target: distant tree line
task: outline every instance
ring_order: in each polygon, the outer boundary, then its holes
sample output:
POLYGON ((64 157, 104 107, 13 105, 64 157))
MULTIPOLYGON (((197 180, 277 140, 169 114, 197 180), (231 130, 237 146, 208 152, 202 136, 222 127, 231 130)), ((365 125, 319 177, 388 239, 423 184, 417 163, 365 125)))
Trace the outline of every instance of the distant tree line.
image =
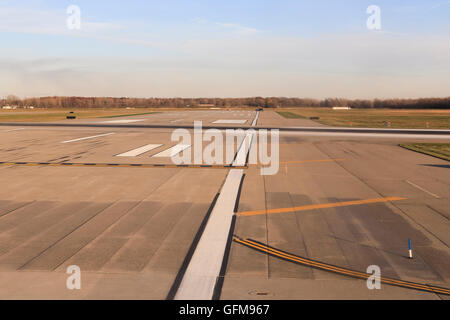
POLYGON ((111 108, 115 107, 122 108, 177 108, 211 106, 222 108, 242 107, 243 106, 263 108, 292 107, 322 107, 326 108, 337 107, 349 107, 358 109, 371 108, 412 109, 450 109, 450 97, 444 98, 397 99, 351 100, 352 99, 331 98, 320 100, 316 99, 300 98, 269 97, 265 98, 261 97, 239 98, 132 98, 92 97, 42 97, 21 99, 15 96, 11 95, 3 99, 0 99, 0 106, 11 105, 20 107, 51 108, 111 108))

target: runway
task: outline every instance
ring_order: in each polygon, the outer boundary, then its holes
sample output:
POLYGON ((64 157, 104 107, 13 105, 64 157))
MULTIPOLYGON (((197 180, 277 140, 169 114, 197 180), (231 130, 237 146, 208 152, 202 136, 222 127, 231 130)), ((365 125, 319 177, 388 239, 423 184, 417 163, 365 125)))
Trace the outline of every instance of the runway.
MULTIPOLYGON (((409 135, 413 138, 448 139, 450 135, 450 130, 394 129, 351 128, 319 127, 290 127, 268 126, 255 126, 255 129, 262 130, 273 130, 275 129, 287 134, 304 134, 318 136, 343 136, 376 137, 397 138, 409 135)), ((134 123, 134 121, 128 122, 124 119, 123 122, 93 123, 22 123, 18 124, 10 123, 0 123, 0 126, 4 126, 8 127, 15 126, 29 127, 80 128, 117 128, 140 129, 195 129, 194 124, 190 125, 158 124, 148 124, 142 125, 129 123, 134 123)), ((248 129, 252 127, 243 125, 240 122, 235 125, 229 125, 234 122, 220 122, 219 125, 203 125, 203 129, 218 129, 222 130, 233 129, 248 129)), ((14 129, 4 130, 4 132, 15 131, 14 129)))
POLYGON ((189 292, 194 289, 192 284, 181 285, 191 262, 199 251, 210 252, 211 260, 201 258, 205 270, 214 270, 213 275, 220 285, 214 287, 214 299, 447 299, 448 295, 383 284, 381 290, 368 290, 365 281, 293 263, 233 242, 229 235, 258 242, 287 253, 342 268, 365 272, 369 265, 379 265, 383 277, 450 289, 450 176, 448 162, 398 147, 400 143, 413 141, 450 142, 448 131, 382 130, 338 129, 325 127, 303 119, 284 119, 273 111, 202 111, 176 111, 112 119, 70 120, 56 123, 0 124, 0 244, 0 299, 161 299, 174 298, 181 286, 189 292), (194 141, 182 148, 170 139, 174 128, 184 128, 191 132, 195 120, 203 121, 204 128, 280 128, 280 168, 276 175, 262 176, 260 166, 248 163, 247 154, 239 154, 239 145, 233 146, 238 167, 224 160, 221 169, 200 164, 196 167, 173 166, 172 157, 187 152, 195 159, 194 141), (82 290, 66 289, 66 267, 78 265, 82 272, 82 290), (212 234, 225 234, 224 247, 208 242, 208 223, 219 217, 219 213, 226 214, 226 223, 218 223, 212 234), (408 238, 413 241, 414 259, 408 259, 408 238), (242 171, 239 179, 227 178, 232 170, 242 171), (219 267, 209 265, 215 255, 220 260, 219 267), (226 201, 220 199, 221 194, 230 194, 226 201))

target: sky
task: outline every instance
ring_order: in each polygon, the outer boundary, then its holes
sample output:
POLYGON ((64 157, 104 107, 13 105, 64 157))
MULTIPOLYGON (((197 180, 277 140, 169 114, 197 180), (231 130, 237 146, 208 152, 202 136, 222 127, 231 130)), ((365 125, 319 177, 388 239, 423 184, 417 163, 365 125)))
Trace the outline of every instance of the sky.
POLYGON ((6 1, 0 0, 0 98, 13 93, 21 97, 48 96, 181 97, 232 97, 273 96, 317 98, 340 97, 353 99, 439 97, 450 96, 450 0, 303 0, 163 0, 127 0, 51 0, 6 1), (368 28, 367 21, 374 13, 366 11, 373 4, 380 9, 380 29, 368 28), (67 11, 72 4, 80 8, 80 29, 68 28, 68 20, 73 24, 73 11, 67 11))

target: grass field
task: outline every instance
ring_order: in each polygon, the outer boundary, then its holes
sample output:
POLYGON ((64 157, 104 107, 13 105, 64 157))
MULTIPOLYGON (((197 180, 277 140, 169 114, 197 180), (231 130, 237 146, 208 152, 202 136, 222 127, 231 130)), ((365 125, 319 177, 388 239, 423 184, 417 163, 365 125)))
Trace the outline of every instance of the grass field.
POLYGON ((286 111, 280 111, 282 112, 277 112, 277 113, 286 118, 291 119, 300 119, 298 118, 304 119, 305 117, 295 113, 286 111))
POLYGON ((418 152, 433 156, 445 160, 450 161, 450 144, 448 143, 415 143, 411 144, 401 144, 400 146, 407 149, 418 152))
POLYGON ((115 118, 131 116, 137 116, 153 114, 158 113, 160 112, 145 112, 147 113, 143 113, 127 114, 123 114, 108 116, 103 116, 100 118, 115 118))
MULTIPOLYGON (((115 108, 108 109, 42 109, 26 110, 22 109, 10 110, 4 110, 0 109, 0 122, 46 122, 66 120, 66 117, 72 110, 77 118, 77 119, 96 118, 114 118, 130 116, 137 116, 157 113, 171 111, 205 110, 210 110, 210 108, 137 108, 133 109, 115 108)), ((254 108, 246 107, 240 108, 234 107, 232 108, 223 108, 223 110, 254 110, 254 108)))
POLYGON ((67 115, 69 115, 69 111, 73 111, 77 119, 96 118, 110 118, 142 115, 155 113, 155 110, 149 109, 143 109, 138 111, 144 111, 136 114, 136 110, 116 109, 76 109, 72 110, 50 109, 45 110, 39 109, 32 110, 34 111, 26 110, 20 111, 16 110, 0 111, 0 122, 41 122, 65 120, 67 115))
MULTIPOLYGON (((317 117, 321 120, 314 120, 325 125, 347 127, 362 127, 381 128, 385 127, 396 128, 413 128, 450 129, 450 110, 400 110, 372 109, 336 110, 317 108, 293 108, 289 109, 278 109, 277 113, 288 119, 295 119, 317 117)), ((70 111, 74 111, 78 119, 95 118, 111 118, 129 116, 135 116, 167 111, 171 111, 176 110, 180 111, 185 109, 124 109, 117 108, 113 109, 77 109, 73 110, 51 109, 19 110, 0 110, 0 122, 44 122, 65 120, 70 111)))
POLYGON ((342 110, 336 110, 317 108, 301 108, 283 109, 276 111, 285 118, 292 119, 296 117, 303 118, 320 117, 320 120, 315 121, 326 125, 344 127, 358 127, 381 128, 388 127, 392 128, 441 129, 450 129, 450 110, 401 110, 379 109, 364 109, 342 110))

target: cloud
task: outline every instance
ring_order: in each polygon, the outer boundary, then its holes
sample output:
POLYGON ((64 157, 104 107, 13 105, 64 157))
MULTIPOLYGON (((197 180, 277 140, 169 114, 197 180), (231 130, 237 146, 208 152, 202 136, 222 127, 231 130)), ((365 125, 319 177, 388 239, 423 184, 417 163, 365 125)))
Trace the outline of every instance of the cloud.
POLYGON ((134 34, 128 30, 125 26, 115 22, 107 22, 87 20, 84 17, 82 11, 81 20, 81 29, 77 30, 70 30, 67 26, 67 21, 68 15, 65 10, 55 11, 46 11, 27 8, 14 7, 0 8, 0 32, 19 33, 47 35, 74 37, 94 38, 109 41, 147 46, 161 46, 161 44, 151 40, 141 34, 134 34))
POLYGON ((115 24, 108 22, 101 22, 82 20, 82 26, 81 30, 75 32, 67 28, 67 23, 66 23, 68 15, 65 11, 48 11, 16 7, 0 8, 0 31, 7 32, 15 32, 37 34, 60 35, 80 35, 95 32, 108 32, 122 28, 120 25, 115 24))
POLYGON ((369 33, 349 36, 323 36, 314 38, 286 37, 263 37, 215 39, 192 40, 177 49, 183 54, 179 55, 136 59, 119 58, 35 59, 28 60, 12 59, 0 59, 0 95, 15 94, 22 96, 45 95, 134 96, 143 97, 156 96, 165 97, 182 96, 186 97, 205 96, 304 96, 322 98, 333 96, 353 98, 448 96, 448 81, 450 69, 450 42, 448 38, 438 37, 400 37, 387 34, 369 33))
POLYGON ((197 17, 193 19, 191 19, 191 22, 193 22, 197 24, 207 24, 208 22, 209 21, 203 18, 197 17))
POLYGON ((261 32, 261 31, 255 28, 247 27, 248 26, 243 26, 237 23, 211 22, 205 18, 197 17, 196 18, 189 20, 192 22, 199 25, 205 25, 209 24, 211 28, 214 25, 231 30, 236 34, 241 35, 253 35, 261 32))
POLYGON ((32 45, 23 56, 28 58, 19 58, 13 53, 21 49, 6 45, 0 56, 0 96, 13 93, 23 96, 45 95, 168 96, 305 96, 318 97, 340 96, 361 98, 448 95, 448 80, 450 76, 450 36, 397 35, 389 32, 367 32, 359 34, 318 36, 314 37, 286 36, 262 31, 235 23, 212 22, 202 18, 195 18, 180 31, 177 24, 173 32, 165 30, 146 35, 133 24, 87 20, 82 22, 82 31, 71 31, 66 28, 66 12, 11 8, 0 11, 0 31, 18 32, 92 38, 134 45, 156 47, 165 50, 152 50, 148 57, 139 59, 142 47, 125 52, 100 51, 100 56, 81 40, 77 44, 77 52, 86 53, 77 58, 68 49, 66 53, 50 48, 38 52, 32 45), (55 52, 60 52, 60 56, 54 57, 55 52))
POLYGON ((239 35, 253 35, 261 32, 261 31, 255 28, 247 27, 248 26, 243 26, 237 23, 211 22, 205 18, 197 17, 196 18, 189 20, 192 22, 199 25, 205 25, 209 24, 211 26, 215 25, 224 28, 231 30, 235 33, 239 35))
POLYGON ((450 1, 444 1, 446 2, 442 2, 434 4, 431 8, 431 9, 435 9, 443 6, 448 5, 450 4, 450 1))
POLYGON ((242 26, 238 24, 234 23, 223 23, 217 22, 216 24, 225 28, 228 28, 234 30, 237 34, 242 35, 253 35, 261 32, 260 30, 253 28, 242 26))

